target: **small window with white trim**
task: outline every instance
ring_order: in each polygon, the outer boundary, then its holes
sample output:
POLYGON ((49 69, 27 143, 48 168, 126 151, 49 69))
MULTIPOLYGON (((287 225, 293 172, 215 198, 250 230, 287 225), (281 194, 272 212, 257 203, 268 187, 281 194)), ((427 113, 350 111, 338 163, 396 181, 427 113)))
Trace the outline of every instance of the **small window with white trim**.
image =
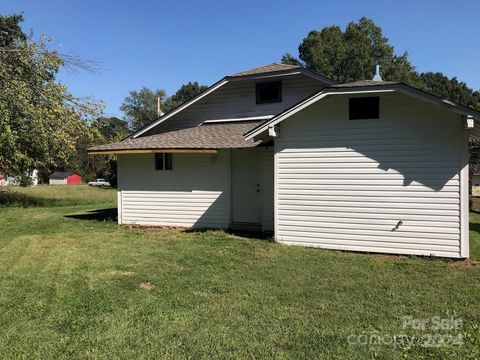
POLYGON ((172 153, 156 153, 155 156, 155 170, 172 170, 173 168, 173 158, 172 153))
POLYGON ((354 98, 349 98, 349 120, 354 120, 379 119, 379 97, 358 97, 354 98))

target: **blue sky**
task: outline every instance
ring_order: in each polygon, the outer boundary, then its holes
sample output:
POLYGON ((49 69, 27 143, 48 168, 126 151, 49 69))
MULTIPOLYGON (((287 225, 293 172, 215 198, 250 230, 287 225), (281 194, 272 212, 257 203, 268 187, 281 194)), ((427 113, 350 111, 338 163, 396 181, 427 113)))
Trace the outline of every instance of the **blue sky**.
POLYGON ((77 96, 93 96, 106 102, 106 115, 121 115, 118 106, 130 90, 142 87, 163 88, 170 94, 187 81, 198 81, 203 84, 211 84, 227 74, 277 61, 285 51, 297 55, 298 45, 309 31, 331 25, 345 26, 350 21, 356 21, 363 16, 370 17, 380 26, 398 53, 409 51, 411 61, 419 71, 440 71, 449 76, 456 76, 475 89, 480 89, 480 31, 474 16, 480 14, 480 0, 371 1, 336 0, 312 1, 259 1, 207 1, 134 1, 118 0, 114 1, 88 0, 77 1, 57 0, 1 0, 0 13, 5 14, 24 12, 25 17, 24 30, 33 30, 36 35, 47 34, 61 45, 60 51, 74 54, 100 62, 103 69, 99 74, 62 72, 58 78, 77 96))

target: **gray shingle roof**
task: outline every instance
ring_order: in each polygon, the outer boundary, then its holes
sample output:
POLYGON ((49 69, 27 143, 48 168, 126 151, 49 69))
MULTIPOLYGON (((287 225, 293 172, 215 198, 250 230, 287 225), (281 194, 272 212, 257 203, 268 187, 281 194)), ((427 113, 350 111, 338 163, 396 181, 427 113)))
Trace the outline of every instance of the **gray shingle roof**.
POLYGON ((49 179, 62 180, 68 177, 71 173, 71 172, 54 171, 49 177, 49 179))
POLYGON ((398 82, 383 81, 367 80, 359 80, 361 81, 356 81, 352 82, 339 84, 330 86, 333 88, 358 87, 365 86, 370 86, 389 85, 398 84, 398 82))
POLYGON ((229 75, 232 77, 238 77, 243 76, 254 75, 264 73, 284 71, 300 68, 300 66, 296 65, 285 64, 277 63, 274 63, 270 64, 254 68, 236 73, 229 75))
POLYGON ((148 136, 125 140, 119 142, 97 146, 87 149, 91 152, 100 151, 129 150, 158 149, 210 149, 233 148, 243 148, 254 147, 259 143, 252 140, 245 140, 243 134, 258 125, 262 121, 243 121, 239 122, 210 123, 199 126, 148 136))

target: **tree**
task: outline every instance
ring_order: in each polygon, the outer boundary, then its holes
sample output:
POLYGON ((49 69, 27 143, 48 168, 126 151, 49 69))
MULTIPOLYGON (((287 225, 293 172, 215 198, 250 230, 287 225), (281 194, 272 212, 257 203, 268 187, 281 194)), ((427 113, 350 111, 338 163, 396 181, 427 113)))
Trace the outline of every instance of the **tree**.
POLYGON ((284 53, 286 54, 282 55, 281 62, 284 64, 293 65, 302 66, 302 64, 300 60, 299 60, 289 53, 284 53))
POLYGON ((157 111, 157 98, 160 97, 162 104, 165 100, 165 91, 161 89, 152 90, 146 87, 142 87, 139 91, 134 90, 130 91, 129 95, 124 99, 119 109, 125 114, 125 118, 128 120, 130 128, 133 131, 140 129, 149 124, 158 118, 157 111))
POLYGON ((300 63, 306 68, 320 73, 340 83, 369 79, 373 77, 373 69, 376 64, 381 65, 383 80, 403 82, 409 85, 461 104, 473 107, 480 108, 480 95, 455 78, 450 79, 440 73, 418 73, 408 59, 408 52, 396 56, 394 47, 389 44, 387 38, 383 36, 382 29, 371 20, 366 18, 361 18, 358 23, 350 22, 344 32, 337 26, 326 27, 319 31, 311 31, 299 46, 299 60, 289 54, 285 54, 282 58, 282 62, 292 64, 300 63))
POLYGON ((126 137, 130 132, 127 121, 120 119, 116 117, 99 117, 91 122, 91 128, 98 130, 98 131, 106 142, 117 141, 122 139, 126 137))
MULTIPOLYGON (((358 23, 350 22, 344 32, 337 26, 326 27, 320 31, 311 31, 299 46, 299 56, 307 68, 320 73, 340 83, 372 78, 375 65, 381 65, 383 76, 391 81, 400 81, 412 83, 418 82, 418 76, 408 59, 408 54, 395 55, 393 46, 388 44, 388 39, 382 35, 382 30, 371 19, 361 18, 358 23)), ((287 53, 284 57, 291 63, 295 58, 287 53)))
POLYGON ((109 155, 98 155, 92 156, 87 154, 87 149, 93 146, 123 140, 130 132, 127 121, 115 117, 99 117, 89 123, 88 130, 88 135, 78 139, 76 146, 76 152, 63 164, 59 167, 66 169, 75 171, 81 175, 85 180, 90 181, 96 178, 107 178, 114 187, 116 183, 116 157, 109 155))
POLYGON ((129 123, 130 129, 136 131, 151 123, 158 118, 157 109, 157 100, 160 96, 161 104, 161 108, 162 112, 166 113, 170 111, 199 94, 208 88, 209 86, 201 85, 197 82, 190 82, 181 86, 174 95, 167 98, 163 89, 152 90, 146 87, 142 87, 139 91, 133 90, 130 93, 124 100, 120 107, 120 109, 124 114, 129 123))
POLYGON ((420 78, 425 87, 425 90, 442 98, 446 98, 457 103, 472 107, 480 110, 480 91, 473 91, 463 82, 459 81, 456 77, 450 78, 439 72, 426 72, 421 74, 420 73, 420 78))
POLYGON ((180 105, 196 96, 208 88, 209 87, 205 85, 201 85, 197 82, 189 82, 189 83, 182 85, 176 93, 166 100, 163 111, 168 112, 172 110, 180 105))
POLYGON ((105 166, 103 172, 103 177, 110 183, 111 187, 116 188, 118 183, 117 172, 117 161, 116 157, 110 155, 106 157, 105 166))
MULTIPOLYGON (((129 135, 130 131, 128 126, 128 122, 115 117, 101 117, 92 122, 91 127, 92 131, 97 131, 100 135, 101 141, 100 139, 94 144, 90 144, 92 146, 115 141, 119 141, 129 135)), ((96 155, 92 157, 87 154, 86 155, 88 159, 88 164, 90 168, 90 176, 95 178, 102 177, 109 181, 112 187, 117 187, 117 160, 116 156, 108 155, 96 155)))
POLYGON ((26 36, 21 29, 22 15, 13 15, 0 17, 0 172, 7 175, 20 176, 24 185, 30 174, 34 169, 43 170, 56 167, 74 153, 77 140, 87 134, 86 121, 101 111, 101 105, 91 100, 83 101, 70 94, 65 86, 57 82, 55 76, 65 62, 57 52, 48 49, 49 39, 44 36, 38 41, 34 41, 33 35, 26 36))

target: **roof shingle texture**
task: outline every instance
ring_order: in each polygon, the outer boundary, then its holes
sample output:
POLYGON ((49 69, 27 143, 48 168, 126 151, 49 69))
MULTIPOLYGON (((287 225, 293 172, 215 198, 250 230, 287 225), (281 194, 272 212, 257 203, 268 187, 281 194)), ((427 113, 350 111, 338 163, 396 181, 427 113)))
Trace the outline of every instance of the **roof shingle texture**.
POLYGON ((252 75, 264 73, 283 71, 291 70, 296 69, 301 67, 297 65, 284 64, 278 63, 274 63, 266 65, 260 67, 254 68, 240 72, 229 75, 233 77, 252 75))
POLYGON ((352 82, 339 84, 330 86, 333 88, 358 87, 365 86, 391 85, 398 84, 397 82, 384 81, 368 80, 359 80, 361 81, 356 81, 352 82))
POLYGON ((54 171, 49 177, 51 179, 55 179, 53 180, 60 179, 64 179, 68 177, 71 173, 71 172, 54 171))
POLYGON ((210 149, 233 148, 244 148, 253 147, 260 143, 259 141, 245 140, 243 134, 258 125, 262 121, 244 121, 242 122, 218 123, 204 124, 199 126, 148 136, 92 147, 88 151, 99 151, 157 149, 210 149))

